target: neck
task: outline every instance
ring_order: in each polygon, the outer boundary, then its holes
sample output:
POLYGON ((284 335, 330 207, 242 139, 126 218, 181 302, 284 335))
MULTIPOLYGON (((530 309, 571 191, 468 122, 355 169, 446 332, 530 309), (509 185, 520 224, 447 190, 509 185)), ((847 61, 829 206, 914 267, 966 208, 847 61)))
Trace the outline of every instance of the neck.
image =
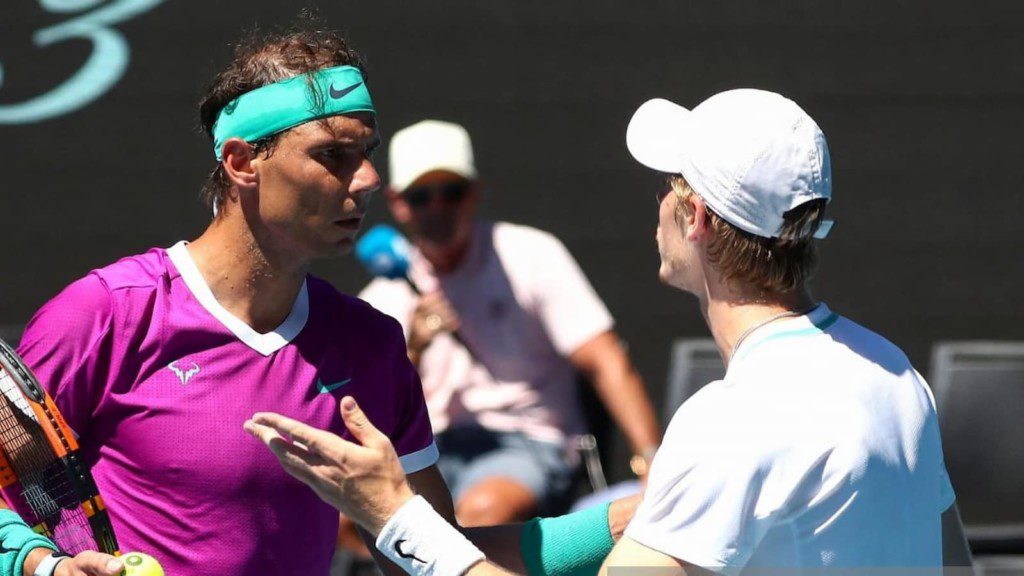
POLYGON ((418 242, 418 247, 423 255, 430 263, 436 272, 440 274, 448 274, 453 272, 461 266, 469 252, 470 238, 459 241, 452 245, 440 246, 424 241, 418 242))
POLYGON ((274 253, 263 243, 258 242, 242 218, 227 216, 215 219, 201 237, 188 245, 188 250, 204 279, 221 306, 261 334, 271 331, 281 324, 289 314, 304 280, 308 262, 282 253, 274 253))
POLYGON ((724 362, 727 366, 732 357, 739 339, 749 330, 754 329, 761 323, 770 323, 772 317, 787 313, 805 313, 812 308, 815 302, 804 286, 794 291, 780 294, 746 293, 720 285, 717 290, 705 290, 704 294, 699 296, 702 311, 724 362))

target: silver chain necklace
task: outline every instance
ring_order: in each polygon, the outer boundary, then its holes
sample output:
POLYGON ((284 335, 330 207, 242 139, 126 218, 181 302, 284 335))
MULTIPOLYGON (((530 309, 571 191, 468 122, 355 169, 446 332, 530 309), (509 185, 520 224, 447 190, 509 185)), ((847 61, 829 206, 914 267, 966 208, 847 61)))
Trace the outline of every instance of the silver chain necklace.
POLYGON ((741 344, 751 333, 760 328, 777 320, 789 317, 801 316, 815 309, 819 304, 815 304, 805 309, 792 311, 788 311, 775 315, 755 324, 746 330, 738 337, 733 346, 731 356, 735 354, 741 344))

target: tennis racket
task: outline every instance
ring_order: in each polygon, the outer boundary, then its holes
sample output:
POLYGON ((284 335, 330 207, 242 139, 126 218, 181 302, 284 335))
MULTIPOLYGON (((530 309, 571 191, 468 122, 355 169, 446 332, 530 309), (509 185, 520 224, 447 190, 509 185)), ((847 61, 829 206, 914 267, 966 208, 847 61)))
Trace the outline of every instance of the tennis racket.
POLYGON ((32 528, 52 539, 63 552, 74 555, 86 550, 95 550, 114 555, 121 555, 106 509, 90 472, 81 461, 77 440, 51 399, 22 360, 8 344, 0 338, 0 461, 0 486, 9 504, 32 528))

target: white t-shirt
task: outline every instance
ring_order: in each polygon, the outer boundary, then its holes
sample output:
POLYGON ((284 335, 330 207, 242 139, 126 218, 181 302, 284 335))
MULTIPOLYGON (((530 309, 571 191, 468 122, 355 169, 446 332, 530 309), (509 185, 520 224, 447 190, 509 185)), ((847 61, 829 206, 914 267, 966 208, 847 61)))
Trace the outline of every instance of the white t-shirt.
MULTIPOLYGON (((447 334, 440 334, 423 353, 419 368, 434 432, 439 432, 454 424, 472 422, 496 431, 520 431, 540 440, 555 442, 585 431, 576 388, 576 372, 567 358, 581 346, 614 325, 611 316, 564 245, 551 234, 526 226, 478 221, 466 260, 451 274, 437 275, 428 261, 415 249, 410 253, 410 276, 422 293, 441 289, 461 319, 460 334, 477 357, 447 334)), ((410 320, 418 299, 405 281, 377 278, 359 295, 374 307, 400 321, 408 337, 410 320)))
POLYGON ((944 465, 934 402, 926 383, 895 345, 821 305, 808 315, 770 323, 751 334, 738 348, 723 380, 708 384, 677 410, 652 465, 646 494, 625 535, 644 545, 684 561, 727 574, 757 574, 756 568, 884 567, 941 567, 941 514, 955 499, 944 465))

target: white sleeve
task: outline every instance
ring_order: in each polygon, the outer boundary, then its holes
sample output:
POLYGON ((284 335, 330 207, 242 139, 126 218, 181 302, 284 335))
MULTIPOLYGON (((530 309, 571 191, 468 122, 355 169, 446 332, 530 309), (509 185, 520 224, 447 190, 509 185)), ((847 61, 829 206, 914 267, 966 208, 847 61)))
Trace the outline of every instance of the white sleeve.
POLYGON ((922 389, 927 396, 930 403, 931 414, 928 416, 934 426, 934 430, 931 430, 934 440, 939 443, 938 452, 940 456, 938 470, 939 502, 939 507, 940 513, 945 511, 955 502, 956 498, 944 461, 943 451, 941 439, 941 435, 939 431, 936 401, 932 390, 923 377, 918 371, 914 370, 916 376, 922 389))
POLYGON ((940 511, 944 512, 950 508, 954 503, 956 499, 955 493, 953 488, 947 471, 943 462, 940 467, 939 474, 940 496, 940 511))
POLYGON ((409 332, 409 322, 413 308, 416 304, 416 296, 408 286, 401 280, 391 280, 383 278, 375 278, 359 293, 358 297, 386 315, 390 316, 399 322, 407 340, 409 332))
POLYGON ((625 534, 641 544, 683 561, 714 571, 729 574, 738 573, 746 564, 784 507, 793 488, 787 469, 800 466, 786 460, 787 455, 768 446, 759 446, 755 422, 745 423, 730 413, 731 407, 707 387, 685 403, 674 416, 652 465, 645 495, 625 534))
POLYGON ((591 339, 612 328, 614 323, 611 314, 598 296, 581 269, 564 245, 552 235, 543 232, 542 240, 533 252, 536 263, 537 284, 535 290, 540 318, 556 350, 564 356, 569 356, 591 339))

